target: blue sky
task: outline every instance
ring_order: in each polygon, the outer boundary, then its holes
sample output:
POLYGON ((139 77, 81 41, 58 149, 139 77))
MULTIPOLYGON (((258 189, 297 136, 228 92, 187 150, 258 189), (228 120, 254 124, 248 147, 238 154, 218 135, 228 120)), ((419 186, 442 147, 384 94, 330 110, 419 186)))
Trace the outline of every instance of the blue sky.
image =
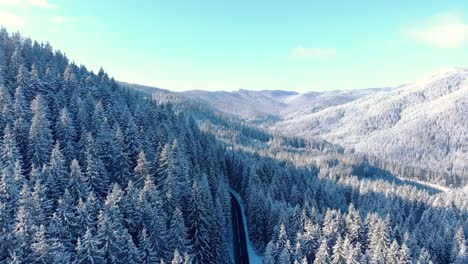
POLYGON ((145 1, 91 0, 72 1, 58 0, 0 0, 0 22, 9 30, 17 30, 37 41, 48 41, 55 47, 65 52, 70 59, 95 71, 101 66, 118 80, 149 85, 175 90, 202 89, 206 90, 275 89, 302 91, 344 89, 393 86, 412 81, 443 69, 453 67, 468 67, 468 1, 431 0, 421 1, 360 1, 316 1, 242 0, 230 1, 208 0, 162 0, 145 1))

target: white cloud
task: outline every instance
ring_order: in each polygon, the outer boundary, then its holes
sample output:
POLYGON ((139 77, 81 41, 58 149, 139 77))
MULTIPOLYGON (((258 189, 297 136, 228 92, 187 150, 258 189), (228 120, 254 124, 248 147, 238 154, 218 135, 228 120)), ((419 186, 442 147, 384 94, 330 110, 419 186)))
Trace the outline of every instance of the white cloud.
POLYGON ((67 23, 65 22, 71 21, 71 18, 70 17, 62 16, 56 16, 52 18, 52 21, 58 24, 67 23))
POLYGON ((294 58, 302 59, 307 58, 327 58, 334 57, 338 54, 337 53, 336 49, 332 48, 308 48, 304 47, 301 45, 293 49, 291 55, 294 58))
POLYGON ((2 25, 6 27, 10 27, 16 29, 22 28, 25 24, 25 20, 24 18, 14 14, 2 12, 0 12, 0 25, 2 25))
POLYGON ((17 5, 21 4, 21 0, 0 0, 0 4, 7 5, 17 5))
POLYGON ((425 43, 436 47, 445 48, 455 48, 462 47, 468 44, 468 23, 465 23, 462 12, 451 11, 439 14, 438 14, 425 23, 406 30, 409 37, 417 41, 425 43))
POLYGON ((31 5, 46 9, 52 8, 55 7, 54 5, 48 2, 48 0, 27 0, 27 2, 31 5))
POLYGON ((23 5, 27 5, 37 7, 44 9, 49 9, 54 7, 56 6, 47 1, 49 0, 0 0, 0 5, 19 6, 23 5))

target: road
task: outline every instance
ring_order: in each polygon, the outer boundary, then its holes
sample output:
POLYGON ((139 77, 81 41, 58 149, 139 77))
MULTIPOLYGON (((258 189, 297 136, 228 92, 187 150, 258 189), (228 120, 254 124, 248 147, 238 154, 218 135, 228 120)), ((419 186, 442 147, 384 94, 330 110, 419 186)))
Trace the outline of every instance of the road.
POLYGON ((232 218, 233 236, 234 244, 233 242, 234 250, 234 258, 236 264, 249 264, 249 259, 247 247, 246 233, 245 232, 242 218, 242 214, 240 206, 237 200, 233 194, 231 194, 231 210, 232 218))

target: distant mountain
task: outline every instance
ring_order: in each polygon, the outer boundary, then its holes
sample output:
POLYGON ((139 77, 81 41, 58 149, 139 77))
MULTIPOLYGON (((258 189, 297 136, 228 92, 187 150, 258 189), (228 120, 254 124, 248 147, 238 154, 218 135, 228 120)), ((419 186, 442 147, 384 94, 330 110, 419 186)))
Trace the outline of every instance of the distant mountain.
POLYGON ((274 129, 284 133, 310 137, 320 137, 364 153, 371 153, 388 160, 426 168, 441 169, 448 172, 467 174, 468 148, 468 69, 456 68, 435 74, 420 81, 385 92, 367 96, 346 104, 339 105, 314 113, 292 116, 288 119, 274 125, 274 129))
POLYGON ((278 90, 272 90, 254 91, 241 89, 237 91, 229 92, 220 91, 214 92, 202 91, 198 90, 185 92, 183 94, 189 97, 203 101, 219 111, 237 116, 249 122, 265 125, 298 116, 313 113, 329 107, 347 103, 368 95, 388 90, 388 88, 382 89, 370 89, 318 92, 299 93, 295 92, 278 90))

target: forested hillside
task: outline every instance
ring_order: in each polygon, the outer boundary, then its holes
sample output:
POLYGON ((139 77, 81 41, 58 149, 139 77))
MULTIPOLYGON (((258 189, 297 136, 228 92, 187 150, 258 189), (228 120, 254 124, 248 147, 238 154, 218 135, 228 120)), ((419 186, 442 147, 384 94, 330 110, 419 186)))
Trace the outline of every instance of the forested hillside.
POLYGON ((34 42, 15 33, 10 35, 2 28, 0 35, 0 132, 1 139, 0 218, 0 263, 231 263, 230 251, 231 207, 229 189, 237 191, 245 200, 249 235, 266 263, 467 263, 468 207, 467 190, 442 191, 419 183, 400 179, 399 175, 361 156, 343 153, 342 148, 322 140, 308 140, 273 135, 262 130, 229 120, 197 108, 173 106, 169 100, 163 102, 123 87, 101 70, 96 74, 72 63, 59 51, 54 51, 50 45, 34 42))
MULTIPOLYGON (((358 152, 374 155, 384 160, 392 162, 420 168, 445 172, 451 177, 460 176, 465 184, 468 180, 468 111, 468 70, 463 68, 455 68, 434 74, 424 79, 399 87, 387 92, 373 95, 339 106, 331 107, 319 112, 295 117, 275 125, 276 129, 285 133, 310 137, 320 137, 358 152)), ((434 182, 444 182, 443 178, 434 180, 434 182)), ((455 182, 452 186, 459 186, 455 182)))
POLYGON ((82 66, 71 64, 61 52, 53 50, 49 44, 43 45, 2 30, 0 38, 0 107, 1 162, 0 199, 0 263, 159 263, 163 261, 177 263, 229 263, 227 242, 230 217, 230 204, 227 180, 222 168, 223 154, 213 137, 199 131, 190 118, 174 113, 169 105, 159 105, 121 88, 104 71, 94 74, 82 66))

